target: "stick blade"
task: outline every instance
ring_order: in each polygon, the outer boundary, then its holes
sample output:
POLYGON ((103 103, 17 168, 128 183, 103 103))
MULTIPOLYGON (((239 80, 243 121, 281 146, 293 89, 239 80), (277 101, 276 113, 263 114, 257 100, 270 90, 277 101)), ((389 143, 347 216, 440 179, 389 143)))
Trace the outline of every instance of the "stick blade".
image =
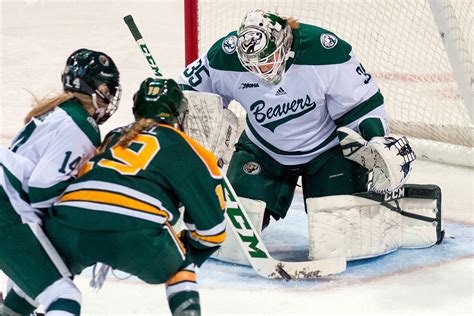
POLYGON ((300 279, 315 279, 343 272, 346 268, 346 261, 345 257, 338 257, 332 258, 311 261, 297 262, 287 262, 274 260, 274 265, 271 270, 265 269, 258 271, 259 274, 268 278, 277 279, 293 280, 300 279))

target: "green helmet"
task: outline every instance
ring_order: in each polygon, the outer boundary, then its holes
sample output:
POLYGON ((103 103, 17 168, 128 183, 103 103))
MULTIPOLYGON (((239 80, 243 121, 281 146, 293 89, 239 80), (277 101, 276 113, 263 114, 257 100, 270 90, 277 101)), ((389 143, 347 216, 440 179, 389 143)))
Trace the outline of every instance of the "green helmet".
POLYGON ((267 82, 272 84, 276 84, 280 82, 284 73, 287 59, 292 57, 291 47, 293 40, 292 30, 288 23, 288 21, 274 14, 258 9, 254 9, 247 13, 238 31, 237 55, 243 67, 255 74, 267 82))
POLYGON ((164 122, 173 125, 177 125, 182 131, 184 128, 184 122, 188 110, 187 101, 177 83, 171 79, 146 78, 141 84, 138 91, 133 95, 133 106, 132 110, 136 120, 143 118, 150 118, 160 122, 164 122))

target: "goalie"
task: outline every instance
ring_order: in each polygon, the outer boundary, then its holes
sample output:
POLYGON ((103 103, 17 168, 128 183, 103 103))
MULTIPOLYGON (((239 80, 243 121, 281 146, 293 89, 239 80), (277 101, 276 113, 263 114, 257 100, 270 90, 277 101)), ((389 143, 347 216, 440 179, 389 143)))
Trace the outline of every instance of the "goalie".
MULTIPOLYGON (((415 156, 405 137, 397 139, 388 136, 388 118, 384 106, 384 99, 374 79, 357 59, 351 46, 333 33, 318 27, 301 23, 292 18, 286 18, 257 9, 248 12, 238 30, 230 33, 215 43, 208 52, 189 65, 178 78, 178 82, 187 90, 213 93, 221 96, 224 108, 233 100, 238 101, 246 111, 246 127, 236 145, 226 174, 257 227, 263 229, 270 223, 270 219, 278 220, 285 217, 290 206, 299 176, 302 181, 303 193, 309 218, 311 243, 310 256, 316 259, 330 257, 335 253, 346 255, 349 259, 381 254, 405 245, 399 236, 397 241, 389 240, 390 246, 374 250, 371 244, 360 251, 352 251, 341 236, 339 245, 329 242, 337 237, 330 235, 330 225, 339 225, 341 216, 351 224, 351 216, 357 215, 359 227, 368 223, 360 221, 361 212, 376 212, 382 217, 387 216, 385 210, 402 215, 400 204, 392 205, 376 194, 399 192, 409 176, 415 156), (368 188, 373 193, 359 198, 369 201, 370 206, 350 199, 356 193, 367 192, 368 188), (341 202, 336 209, 331 208, 332 202, 326 203, 325 197, 332 197, 341 202), (322 250, 316 246, 321 240, 325 242, 322 250), (342 216, 350 211, 354 213, 350 216, 342 216)), ((423 218, 423 226, 429 226, 428 238, 420 242, 406 243, 412 246, 428 246, 439 240, 440 221, 433 225, 432 217, 422 212, 432 212, 431 205, 410 218, 415 221, 423 218)), ((230 237, 218 253, 219 259, 245 264, 246 259, 230 237)), ((366 230, 362 233, 349 232, 350 224, 346 224, 338 234, 365 241, 364 236, 372 233, 366 230)), ((429 193, 418 195, 418 199, 427 199, 439 206, 438 189, 430 186, 429 193)), ((401 232, 404 222, 395 216, 389 222, 401 232)), ((407 226, 418 226, 417 222, 407 226)))

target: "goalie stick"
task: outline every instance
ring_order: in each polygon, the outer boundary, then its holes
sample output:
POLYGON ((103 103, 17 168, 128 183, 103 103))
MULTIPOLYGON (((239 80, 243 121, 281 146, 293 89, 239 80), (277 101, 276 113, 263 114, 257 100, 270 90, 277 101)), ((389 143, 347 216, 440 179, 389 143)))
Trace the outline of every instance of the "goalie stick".
MULTIPOLYGON (((273 258, 265 246, 260 235, 250 220, 248 215, 226 176, 223 174, 226 199, 226 206, 225 217, 237 239, 248 260, 255 271, 260 275, 267 278, 282 279, 288 280, 293 279, 310 279, 329 275, 339 273, 345 270, 346 266, 346 262, 345 257, 330 258, 321 260, 297 262, 291 262, 281 261, 273 258)), ((156 76, 162 76, 148 48, 131 15, 126 15, 124 20, 143 54, 154 72, 156 76)))

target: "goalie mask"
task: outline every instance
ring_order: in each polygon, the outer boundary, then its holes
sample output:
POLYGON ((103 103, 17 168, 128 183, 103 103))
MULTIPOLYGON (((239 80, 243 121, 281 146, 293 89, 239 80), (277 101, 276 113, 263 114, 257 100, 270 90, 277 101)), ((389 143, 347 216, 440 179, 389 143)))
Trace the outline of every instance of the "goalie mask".
POLYGON ((142 82, 138 91, 134 94, 133 101, 133 106, 132 110, 136 120, 143 118, 149 118, 172 125, 183 131, 185 126, 184 125, 188 108, 187 101, 177 83, 171 79, 164 79, 148 78, 142 82))
POLYGON ((260 77, 262 79, 271 84, 276 84, 280 82, 284 73, 287 59, 292 56, 291 47, 293 41, 293 37, 291 28, 286 20, 276 15, 259 9, 255 9, 247 13, 238 31, 238 38, 237 53, 240 61, 244 68, 260 77))
POLYGON ((79 49, 71 54, 67 60, 65 68, 62 74, 62 80, 64 91, 77 92, 92 96, 92 103, 96 110, 93 116, 98 124, 104 123, 117 109, 120 101, 121 89, 119 81, 120 77, 118 69, 110 57, 104 53, 86 49, 79 49))

